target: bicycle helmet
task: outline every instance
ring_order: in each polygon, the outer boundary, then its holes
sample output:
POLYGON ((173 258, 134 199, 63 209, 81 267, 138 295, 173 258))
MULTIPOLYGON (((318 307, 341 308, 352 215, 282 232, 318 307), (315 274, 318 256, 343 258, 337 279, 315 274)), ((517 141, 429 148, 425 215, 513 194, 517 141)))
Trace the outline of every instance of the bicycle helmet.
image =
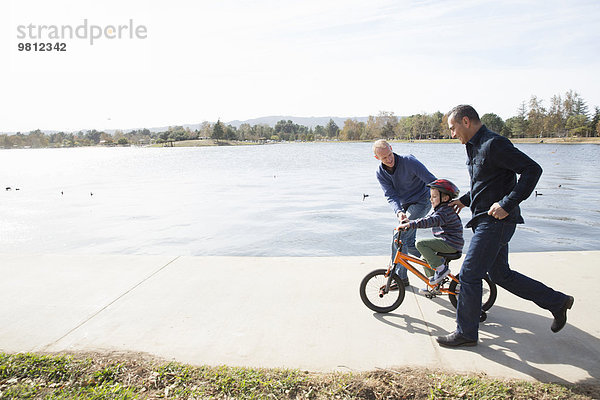
POLYGON ((428 184, 427 183, 427 187, 434 188, 438 190, 442 193, 444 193, 450 196, 450 199, 453 199, 457 197, 459 193, 459 189, 451 181, 444 179, 436 179, 436 180, 428 184))

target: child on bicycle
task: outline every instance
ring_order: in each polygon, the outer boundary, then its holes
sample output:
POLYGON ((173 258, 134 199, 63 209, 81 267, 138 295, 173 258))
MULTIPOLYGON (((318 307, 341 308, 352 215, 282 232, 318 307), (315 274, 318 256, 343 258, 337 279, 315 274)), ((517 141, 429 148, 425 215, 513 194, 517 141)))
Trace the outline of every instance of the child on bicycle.
POLYGON ((435 238, 418 240, 415 245, 429 265, 435 269, 435 273, 425 267, 425 273, 430 279, 430 284, 435 285, 442 281, 450 272, 448 266, 444 264, 444 259, 436 254, 436 252, 450 253, 461 252, 464 244, 462 224, 460 218, 453 208, 449 206, 449 202, 458 196, 459 190, 451 181, 444 179, 437 179, 427 185, 430 189, 430 201, 434 211, 431 215, 415 220, 405 220, 398 226, 401 229, 431 228, 435 238))

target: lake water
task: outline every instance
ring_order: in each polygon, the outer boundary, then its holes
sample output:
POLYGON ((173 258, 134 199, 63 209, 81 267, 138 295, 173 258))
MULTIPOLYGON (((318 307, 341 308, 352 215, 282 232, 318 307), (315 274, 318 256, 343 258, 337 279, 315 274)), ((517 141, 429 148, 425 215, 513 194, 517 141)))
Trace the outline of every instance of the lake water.
MULTIPOLYGON (((371 156, 371 143, 289 143, 259 146, 184 148, 94 148, 1 150, 0 156, 0 253, 220 255, 251 256, 307 256, 388 255, 395 219, 374 176, 379 162, 371 156), (3 190, 9 186, 20 190, 3 190)), ((600 146, 533 144, 517 146, 540 164, 545 171, 536 189, 542 195, 532 196, 521 204, 526 224, 519 226, 510 246, 512 251, 600 250, 600 146)), ((463 192, 469 189, 464 146, 458 144, 394 144, 395 152, 415 154, 436 176, 452 179, 463 192)), ((470 213, 466 208, 461 214, 464 223, 469 219, 470 213)), ((418 235, 429 235, 431 230, 420 230, 418 235)), ((471 233, 465 230, 467 242, 471 233)))

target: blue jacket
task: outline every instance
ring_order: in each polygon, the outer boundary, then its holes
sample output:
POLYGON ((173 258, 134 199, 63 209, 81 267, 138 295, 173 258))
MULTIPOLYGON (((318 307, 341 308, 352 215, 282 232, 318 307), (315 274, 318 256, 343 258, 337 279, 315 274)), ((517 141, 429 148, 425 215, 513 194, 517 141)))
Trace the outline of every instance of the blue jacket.
POLYGON ((466 144, 467 164, 470 176, 470 191, 462 196, 460 200, 465 206, 469 206, 472 212, 472 218, 467 224, 467 228, 480 218, 494 218, 486 214, 493 203, 497 202, 510 215, 499 221, 513 223, 523 223, 524 221, 521 215, 519 204, 529 196, 535 187, 542 173, 542 168, 534 161, 522 152, 514 147, 510 140, 491 131, 484 124, 466 144), (517 174, 521 175, 517 181, 517 174))
POLYGON ((412 155, 402 156, 394 153, 395 161, 395 165, 394 173, 390 174, 381 163, 376 174, 385 196, 396 214, 400 210, 404 211, 410 204, 418 202, 429 197, 429 189, 426 185, 436 179, 434 175, 429 172, 425 166, 412 155))

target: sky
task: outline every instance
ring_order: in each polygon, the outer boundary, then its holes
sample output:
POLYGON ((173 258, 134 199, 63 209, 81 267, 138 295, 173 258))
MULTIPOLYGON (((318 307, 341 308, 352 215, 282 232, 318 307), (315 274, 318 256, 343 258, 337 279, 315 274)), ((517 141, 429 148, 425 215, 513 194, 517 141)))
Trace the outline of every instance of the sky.
POLYGON ((147 128, 222 120, 242 120, 273 115, 346 117, 376 115, 383 110, 401 116, 440 111, 445 113, 456 104, 472 104, 481 115, 492 111, 505 119, 516 115, 518 106, 534 94, 548 105, 551 97, 573 89, 586 101, 591 112, 600 104, 600 0, 534 0, 530 1, 474 0, 443 1, 373 0, 214 0, 210 1, 176 0, 9 0, 0 4, 0 132, 28 132, 36 129, 69 131, 147 128), (65 44, 66 51, 18 51, 19 44, 48 42, 65 44))

